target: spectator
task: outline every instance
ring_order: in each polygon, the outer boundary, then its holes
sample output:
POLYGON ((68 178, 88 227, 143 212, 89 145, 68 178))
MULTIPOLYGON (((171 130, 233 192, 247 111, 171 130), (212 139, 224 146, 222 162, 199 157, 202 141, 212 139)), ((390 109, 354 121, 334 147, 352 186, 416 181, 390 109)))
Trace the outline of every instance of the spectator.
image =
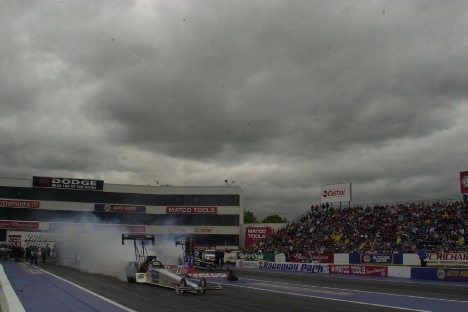
POLYGON ((422 248, 417 251, 417 253, 419 257, 421 263, 421 267, 426 267, 427 265, 427 259, 426 261, 427 255, 427 251, 424 245, 422 248))
POLYGON ((33 246, 30 249, 30 253, 29 258, 31 266, 32 265, 34 261, 35 265, 37 265, 38 251, 37 247, 33 246))
POLYGON ((425 244, 436 246, 448 244, 453 251, 461 242, 465 243, 468 224, 466 217, 468 210, 468 205, 461 202, 442 203, 436 202, 430 204, 426 201, 417 204, 413 203, 380 206, 354 207, 339 209, 332 207, 311 206, 306 213, 294 221, 277 230, 275 234, 260 243, 265 252, 286 251, 293 253, 307 250, 312 253, 325 252, 340 252, 347 253, 355 251, 363 253, 371 251, 382 253, 415 252, 417 246, 425 244))
POLYGON ((220 250, 219 253, 219 270, 221 271, 223 267, 224 263, 224 260, 225 254, 224 250, 220 250))
POLYGON ((43 261, 44 263, 49 255, 50 258, 51 247, 50 249, 49 244, 46 244, 46 246, 42 248, 41 249, 41 254, 43 261))

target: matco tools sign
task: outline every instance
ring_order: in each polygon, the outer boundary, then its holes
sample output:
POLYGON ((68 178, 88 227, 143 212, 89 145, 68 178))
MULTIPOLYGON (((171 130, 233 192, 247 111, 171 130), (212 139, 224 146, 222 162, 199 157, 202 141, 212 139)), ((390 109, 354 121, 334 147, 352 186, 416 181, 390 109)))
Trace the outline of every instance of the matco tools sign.
POLYGON ((245 247, 248 248, 254 244, 254 243, 266 240, 267 238, 268 237, 274 233, 274 229, 272 227, 268 226, 246 226, 245 231, 246 229, 245 240, 245 247))
POLYGON ((103 186, 104 182, 103 180, 95 180, 81 179, 67 178, 45 177, 41 177, 33 176, 33 186, 36 187, 57 188, 61 189, 82 190, 103 190, 103 186))

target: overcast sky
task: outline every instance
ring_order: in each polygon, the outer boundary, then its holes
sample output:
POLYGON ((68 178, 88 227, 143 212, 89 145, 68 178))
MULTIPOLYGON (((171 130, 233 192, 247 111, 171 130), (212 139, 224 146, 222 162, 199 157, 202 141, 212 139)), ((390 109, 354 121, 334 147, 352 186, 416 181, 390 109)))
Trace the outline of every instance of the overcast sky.
POLYGON ((0 177, 30 178, 34 175, 102 179, 107 183, 156 185, 155 179, 162 184, 194 186, 223 186, 225 179, 232 180, 245 191, 245 208, 261 219, 272 214, 278 214, 290 220, 307 211, 311 204, 320 203, 320 184, 352 182, 353 203, 383 202, 443 198, 460 198, 459 171, 468 171, 468 1, 346 1, 276 0, 96 1, 25 1, 1 0, 0 5, 0 177))

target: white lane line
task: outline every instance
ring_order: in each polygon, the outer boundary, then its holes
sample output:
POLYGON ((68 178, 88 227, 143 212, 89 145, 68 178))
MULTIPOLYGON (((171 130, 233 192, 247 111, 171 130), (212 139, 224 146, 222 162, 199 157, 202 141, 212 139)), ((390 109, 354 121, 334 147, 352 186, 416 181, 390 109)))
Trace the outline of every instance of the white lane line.
MULTIPOLYGON (((305 285, 297 284, 282 282, 277 282, 265 281, 253 279, 243 278, 246 280, 250 280, 256 282, 270 283, 277 284, 292 286, 298 286, 308 288, 327 289, 345 292, 352 292, 361 293, 374 294, 390 296, 413 298, 419 299, 423 299, 439 301, 451 302, 464 303, 468 303, 468 301, 438 298, 429 297, 425 297, 410 295, 395 294, 389 293, 369 291, 350 289, 331 287, 323 286, 305 285)), ((230 283, 226 285, 231 285, 230 283)))
POLYGON ((227 285, 244 288, 253 289, 257 290, 270 292, 284 294, 288 294, 298 296, 314 298, 326 300, 329 300, 341 302, 352 303, 370 306, 389 308, 408 311, 426 312, 430 312, 430 310, 425 310, 406 308, 394 306, 377 304, 368 303, 350 300, 339 299, 335 298, 331 298, 320 296, 302 294, 298 294, 281 291, 271 290, 260 288, 241 285, 230 284, 226 283, 221 283, 219 284, 227 285))

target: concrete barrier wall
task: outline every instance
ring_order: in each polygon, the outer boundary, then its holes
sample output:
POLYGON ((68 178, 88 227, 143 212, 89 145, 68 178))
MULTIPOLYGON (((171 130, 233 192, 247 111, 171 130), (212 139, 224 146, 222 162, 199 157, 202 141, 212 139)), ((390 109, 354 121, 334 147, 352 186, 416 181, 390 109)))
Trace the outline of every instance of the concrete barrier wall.
POLYGON ((350 264, 350 254, 334 254, 334 264, 343 264, 345 265, 350 264))

